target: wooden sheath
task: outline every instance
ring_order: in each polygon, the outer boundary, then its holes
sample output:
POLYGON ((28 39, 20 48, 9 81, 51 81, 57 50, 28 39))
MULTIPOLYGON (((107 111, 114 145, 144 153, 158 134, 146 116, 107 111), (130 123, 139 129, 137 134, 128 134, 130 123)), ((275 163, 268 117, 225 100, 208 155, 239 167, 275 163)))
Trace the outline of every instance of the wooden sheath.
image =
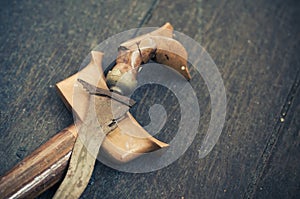
POLYGON ((55 184, 62 179, 66 171, 69 160, 77 134, 76 130, 75 125, 72 125, 58 133, 44 144, 37 149, 14 167, 10 171, 0 178, 0 198, 33 198, 37 196, 55 184))

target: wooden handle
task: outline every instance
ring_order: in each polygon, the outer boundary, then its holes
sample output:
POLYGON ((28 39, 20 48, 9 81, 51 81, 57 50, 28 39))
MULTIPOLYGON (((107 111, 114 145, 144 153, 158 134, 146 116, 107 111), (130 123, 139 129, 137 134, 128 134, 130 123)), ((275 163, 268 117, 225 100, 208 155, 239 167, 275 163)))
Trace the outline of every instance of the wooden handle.
POLYGON ((183 45, 173 38, 173 28, 170 23, 166 23, 165 25, 158 29, 154 31, 144 35, 135 38, 125 42, 120 45, 118 51, 118 56, 116 60, 116 64, 113 69, 109 71, 106 77, 106 82, 109 88, 114 91, 127 95, 131 94, 137 86, 137 74, 140 66, 152 60, 156 61, 156 62, 170 67, 174 69, 189 81, 191 78, 187 65, 187 61, 188 57, 187 52, 183 45))
POLYGON ((0 179, 0 198, 33 198, 35 197, 52 186, 63 178, 66 171, 69 160, 77 135, 75 125, 71 125, 57 134, 44 144, 37 149, 4 175, 0 179))

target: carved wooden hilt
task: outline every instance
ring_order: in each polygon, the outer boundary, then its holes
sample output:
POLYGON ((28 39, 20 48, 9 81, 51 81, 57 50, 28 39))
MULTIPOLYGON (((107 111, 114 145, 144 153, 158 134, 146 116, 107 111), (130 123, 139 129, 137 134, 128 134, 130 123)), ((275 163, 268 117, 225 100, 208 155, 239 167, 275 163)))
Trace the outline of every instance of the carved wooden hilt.
POLYGON ((166 65, 174 69, 181 74, 182 74, 188 81, 191 77, 188 70, 187 63, 187 53, 183 45, 173 38, 173 28, 170 23, 166 23, 165 25, 158 29, 152 32, 138 37, 130 40, 121 44, 118 50, 118 56, 116 60, 116 64, 113 69, 108 72, 106 79, 107 84, 111 90, 118 92, 122 94, 127 95, 131 93, 135 89, 137 85, 137 74, 141 65, 149 62, 150 59, 158 63, 166 65))

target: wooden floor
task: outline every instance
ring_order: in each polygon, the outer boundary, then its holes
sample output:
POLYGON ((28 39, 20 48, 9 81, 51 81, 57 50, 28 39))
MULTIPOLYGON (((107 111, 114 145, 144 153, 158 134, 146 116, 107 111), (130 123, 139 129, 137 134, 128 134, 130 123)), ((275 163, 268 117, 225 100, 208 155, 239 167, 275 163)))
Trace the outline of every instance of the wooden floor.
MULTIPOLYGON (((222 0, 197 0, 188 2, 178 0, 154 1, 75 1, 41 1, 30 0, 26 1, 0 1, 0 62, 1 66, 0 81, 0 176, 60 130, 72 123, 72 116, 67 110, 56 93, 54 84, 75 73, 87 54, 102 41, 115 34, 132 28, 161 25, 168 21, 172 23, 176 30, 182 32, 196 40, 208 51, 218 67, 224 82, 227 98, 227 113, 225 125, 219 140, 212 152, 203 159, 199 159, 198 150, 201 143, 200 132, 186 153, 171 165, 158 171, 142 174, 123 173, 107 167, 98 162, 89 185, 81 198, 300 198, 300 55, 300 2, 296 0, 281 1, 277 0, 222 0)), ((205 85, 200 80, 193 83, 200 99, 201 118, 199 132, 207 130, 210 117, 210 98, 205 85)), ((132 111, 141 124, 148 110, 140 112, 136 109, 132 111)), ((40 198, 51 198, 57 186, 40 195, 40 198)), ((175 128, 170 121, 163 129, 166 134, 175 128)))

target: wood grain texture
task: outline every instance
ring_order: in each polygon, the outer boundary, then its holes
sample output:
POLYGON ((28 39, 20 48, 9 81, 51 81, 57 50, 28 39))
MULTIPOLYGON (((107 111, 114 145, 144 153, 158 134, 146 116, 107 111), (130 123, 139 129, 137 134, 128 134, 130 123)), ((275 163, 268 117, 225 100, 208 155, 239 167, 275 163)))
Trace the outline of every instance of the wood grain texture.
POLYGON ((65 174, 77 135, 77 133, 75 125, 71 125, 58 133, 44 144, 28 156, 21 162, 13 168, 4 176, 0 178, 0 194, 1 198, 33 198, 37 196, 61 180, 65 174))
MULTIPOLYGON (((77 1, 50 1, 37 2, 33 1, 1 3, 0 54, 1 59, 0 88, 1 97, 0 172, 2 174, 56 133, 72 122, 72 117, 67 111, 55 93, 53 85, 75 72, 87 53, 101 41, 113 34, 140 26, 159 26, 167 21, 171 22, 175 29, 189 35, 204 46, 217 64, 224 81, 227 97, 227 117, 223 132, 214 150, 205 159, 199 159, 198 154, 203 133, 207 130, 210 117, 210 107, 209 94, 201 76, 192 70, 191 74, 194 79, 191 83, 197 94, 202 115, 198 135, 188 150, 179 160, 159 171, 143 174, 122 173, 97 163, 91 181, 81 198, 248 198, 299 197, 299 144, 299 63, 299 2, 294 0, 282 1, 277 0, 249 1, 189 1, 124 1, 120 3, 88 1, 84 3, 77 1)), ((143 104, 130 111, 143 126, 149 123, 148 110, 154 103, 173 104, 165 110, 168 114, 168 120, 159 136, 163 141, 170 141, 174 136, 173 132, 178 127, 179 111, 176 99, 169 91, 154 85, 139 90, 133 98, 143 104), (164 98, 160 98, 162 92, 167 94, 164 98)), ((55 190, 55 187, 39 197, 50 199, 55 190)))

